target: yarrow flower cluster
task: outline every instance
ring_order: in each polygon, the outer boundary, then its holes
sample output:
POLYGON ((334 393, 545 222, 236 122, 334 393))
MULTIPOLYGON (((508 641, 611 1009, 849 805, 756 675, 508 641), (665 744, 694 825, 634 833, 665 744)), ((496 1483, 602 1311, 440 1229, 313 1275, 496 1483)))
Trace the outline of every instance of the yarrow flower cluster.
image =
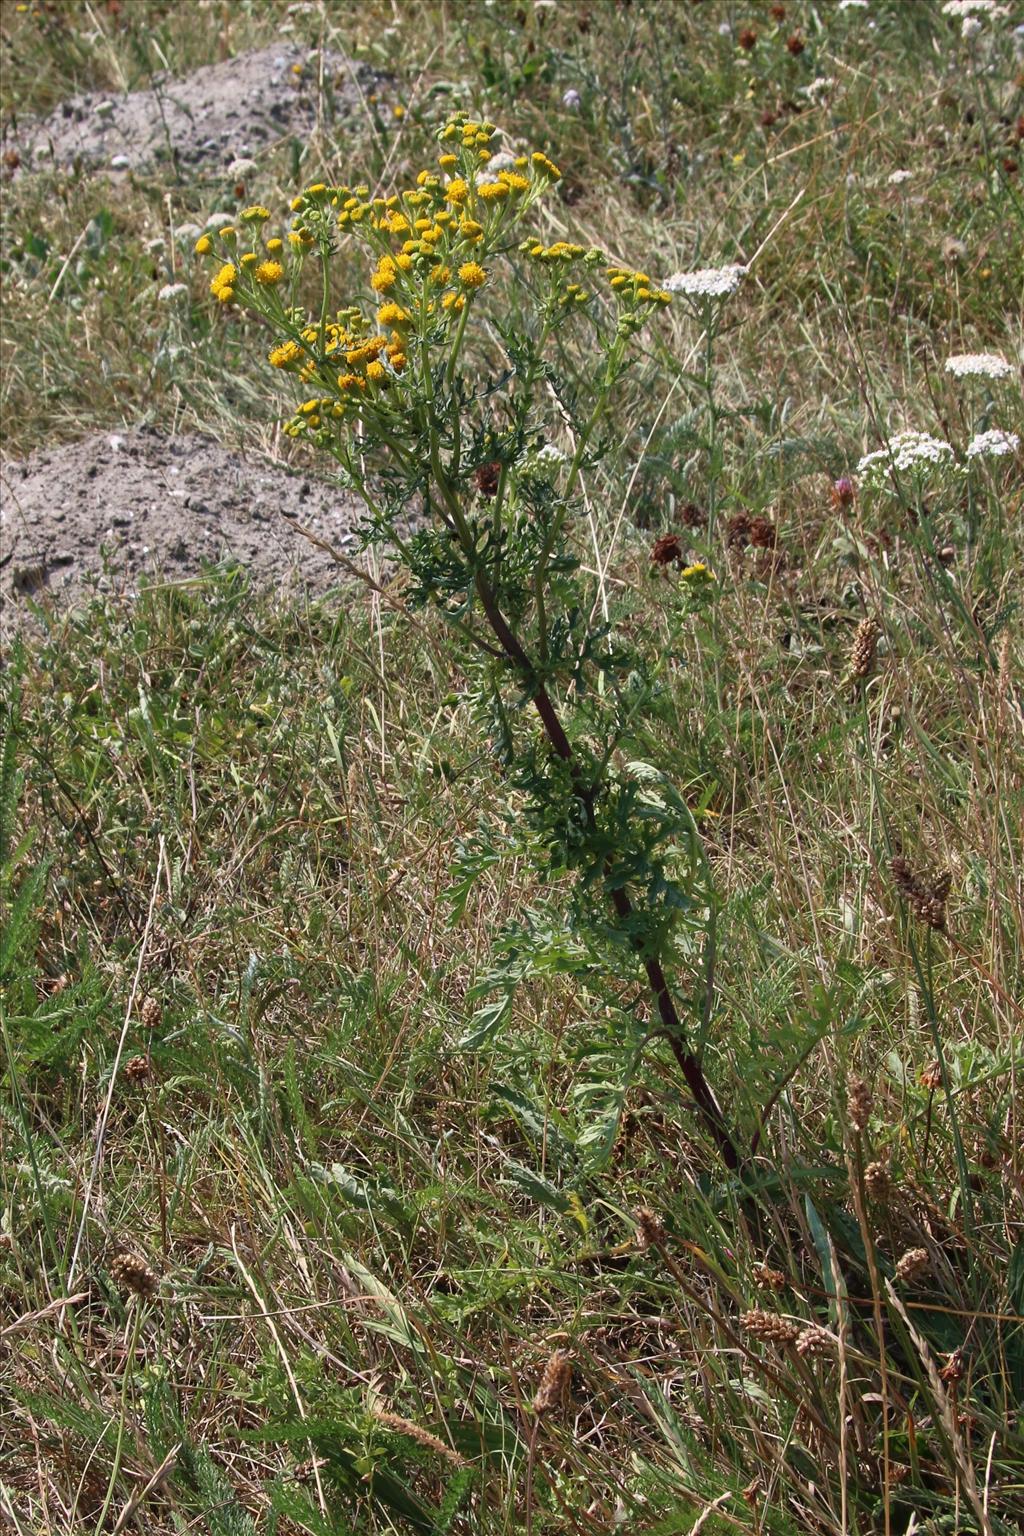
POLYGON ((1012 365, 1000 355, 991 353, 969 353, 950 356, 945 362, 945 371, 958 378, 973 377, 986 377, 999 380, 1008 377, 1013 373, 1012 365))
POLYGON ((731 264, 718 268, 708 268, 674 274, 665 281, 664 288, 670 293, 679 293, 692 298, 719 298, 728 296, 736 292, 749 269, 745 265, 731 264))
POLYGON ((165 284, 157 293, 157 301, 163 304, 173 304, 182 299, 188 294, 189 290, 187 285, 180 283, 165 284))
POLYGON ((1007 7, 998 3, 994 0, 946 0, 941 9, 943 15, 958 19, 981 16, 996 18, 1009 14, 1007 7))
POLYGON ((892 172, 887 179, 889 185, 896 186, 904 184, 913 178, 913 172, 907 169, 897 169, 892 172))
POLYGON ((857 475, 868 485, 876 488, 887 483, 893 472, 924 473, 939 465, 956 469, 954 452, 950 444, 927 433, 910 430, 896 434, 885 448, 870 453, 862 457, 857 467, 857 475))
POLYGON ((999 457, 1016 453, 1021 445, 1018 434, 997 429, 991 429, 975 435, 967 446, 966 453, 969 459, 986 456, 999 457))

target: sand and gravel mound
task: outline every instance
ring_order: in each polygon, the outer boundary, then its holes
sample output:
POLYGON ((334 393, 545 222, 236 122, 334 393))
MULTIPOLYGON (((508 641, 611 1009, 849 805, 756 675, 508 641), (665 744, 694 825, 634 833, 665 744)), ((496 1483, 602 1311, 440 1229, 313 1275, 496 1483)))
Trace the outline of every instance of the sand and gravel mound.
POLYGON ((121 173, 165 164, 191 170, 230 170, 233 162, 250 157, 286 136, 306 137, 321 118, 329 124, 361 110, 361 92, 375 80, 371 72, 335 54, 320 56, 293 44, 281 44, 205 66, 182 78, 156 76, 150 88, 107 97, 90 92, 70 98, 41 122, 20 126, 17 145, 24 166, 85 164, 121 173))
POLYGON ((141 576, 179 582, 222 560, 242 564, 256 586, 320 595, 350 578, 329 554, 311 543, 298 529, 299 524, 344 554, 355 555, 361 505, 351 494, 278 465, 234 454, 202 434, 169 435, 150 426, 100 435, 0 464, 0 621, 9 631, 25 618, 28 598, 67 606, 88 589, 132 592, 141 576))

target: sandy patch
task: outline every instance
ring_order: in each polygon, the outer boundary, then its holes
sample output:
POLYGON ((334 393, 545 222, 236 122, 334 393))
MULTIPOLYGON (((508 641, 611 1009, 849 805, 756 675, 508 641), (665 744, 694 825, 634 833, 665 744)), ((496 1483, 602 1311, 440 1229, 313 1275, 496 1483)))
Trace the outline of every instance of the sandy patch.
POLYGON ((377 78, 362 66, 350 66, 338 54, 324 58, 322 92, 319 57, 293 44, 281 44, 200 68, 185 78, 157 78, 151 88, 107 97, 90 92, 68 99, 42 122, 20 128, 19 147, 24 164, 69 166, 77 162, 123 172, 162 164, 191 169, 229 169, 235 160, 248 158, 288 135, 306 137, 317 123, 319 109, 328 123, 362 111, 360 92, 377 78))
POLYGON ((105 433, 0 465, 0 622, 8 630, 25 618, 28 598, 67 606, 88 589, 131 592, 142 574, 174 582, 200 573, 203 566, 226 560, 242 564, 258 586, 321 594, 350 578, 336 562, 296 530, 299 523, 344 554, 355 555, 362 506, 351 494, 285 468, 234 454, 200 434, 169 435, 154 428, 142 427, 119 433, 105 433))

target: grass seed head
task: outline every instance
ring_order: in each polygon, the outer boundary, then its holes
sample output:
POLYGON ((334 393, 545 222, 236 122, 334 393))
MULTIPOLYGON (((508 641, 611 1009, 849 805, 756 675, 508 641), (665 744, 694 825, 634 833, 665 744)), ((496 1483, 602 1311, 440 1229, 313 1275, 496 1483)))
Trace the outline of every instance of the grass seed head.
POLYGON ((857 1132, 862 1134, 868 1129, 873 1100, 869 1086, 860 1077, 850 1076, 847 1085, 847 1109, 850 1123, 857 1132))
POLYGON ((856 629, 850 654, 850 674, 855 679, 864 679, 871 673, 874 664, 880 627, 872 617, 861 620, 856 629))
POLYGON ((895 1278, 902 1283, 913 1283, 923 1275, 930 1268, 930 1258, 926 1249, 919 1247, 906 1250, 895 1265, 895 1278))
POLYGON ((741 1317, 740 1322, 743 1332, 763 1341, 781 1346, 787 1346, 794 1343, 802 1330, 780 1315, 758 1308, 746 1311, 741 1317))
POLYGON ((161 1278, 142 1257, 125 1252, 116 1255, 109 1267, 111 1276, 120 1289, 131 1292, 143 1299, 151 1299, 157 1295, 161 1278))
POLYGON ((533 1401, 533 1408, 538 1417, 545 1415, 561 1407, 567 1399, 571 1376, 571 1361, 567 1352, 561 1349, 556 1349, 549 1358, 533 1401))

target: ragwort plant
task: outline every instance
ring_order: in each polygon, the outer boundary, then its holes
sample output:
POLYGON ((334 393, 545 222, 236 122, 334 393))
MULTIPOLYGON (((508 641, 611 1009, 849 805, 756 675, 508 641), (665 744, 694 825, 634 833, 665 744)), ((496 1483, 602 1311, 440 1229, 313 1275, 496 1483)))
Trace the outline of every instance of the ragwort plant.
MULTIPOLYGON (((499 843, 527 837, 548 875, 573 875, 570 926, 532 915, 501 943, 502 962, 485 984, 496 996, 478 1011, 467 1039, 482 1044, 508 1014, 516 983, 533 974, 567 971, 598 987, 602 974, 618 983, 617 1010, 641 1044, 650 1033, 665 1035, 723 1165, 737 1171, 744 1163, 688 1034, 670 977, 674 952, 713 957, 715 911, 692 812, 666 779, 647 763, 630 760, 658 685, 658 668, 604 616, 581 566, 573 533, 582 471, 601 457, 600 432, 607 402, 632 360, 642 330, 673 297, 644 273, 608 263, 602 252, 561 240, 547 246, 527 233, 530 210, 561 175, 547 155, 496 153, 497 128, 459 113, 441 129, 438 166, 420 171, 414 186, 388 197, 372 197, 367 186, 312 185, 292 201, 293 224, 284 236, 269 234, 270 210, 250 206, 234 226, 200 239, 197 251, 224 257, 210 287, 219 302, 256 312, 273 332, 269 361, 302 395, 284 430, 330 455, 367 508, 365 540, 390 544, 409 575, 410 602, 437 606, 458 637, 471 672, 482 726, 525 811, 499 834, 485 824, 455 876, 456 908, 463 906, 472 880, 497 857, 499 843), (366 253, 373 301, 337 306, 332 275, 343 243, 366 253), (584 382, 563 377, 551 360, 555 335, 568 327, 585 328, 595 368, 584 382), (623 1001, 641 964, 657 1022, 645 1023, 646 1009, 623 1001), (320 298, 314 314, 299 299, 312 267, 320 298), (539 736, 524 718, 531 705, 542 725, 539 736)), ((682 571, 680 617, 709 599, 715 577, 698 561, 682 571)), ((700 1021, 705 1006, 697 986, 691 1007, 700 1021)))

